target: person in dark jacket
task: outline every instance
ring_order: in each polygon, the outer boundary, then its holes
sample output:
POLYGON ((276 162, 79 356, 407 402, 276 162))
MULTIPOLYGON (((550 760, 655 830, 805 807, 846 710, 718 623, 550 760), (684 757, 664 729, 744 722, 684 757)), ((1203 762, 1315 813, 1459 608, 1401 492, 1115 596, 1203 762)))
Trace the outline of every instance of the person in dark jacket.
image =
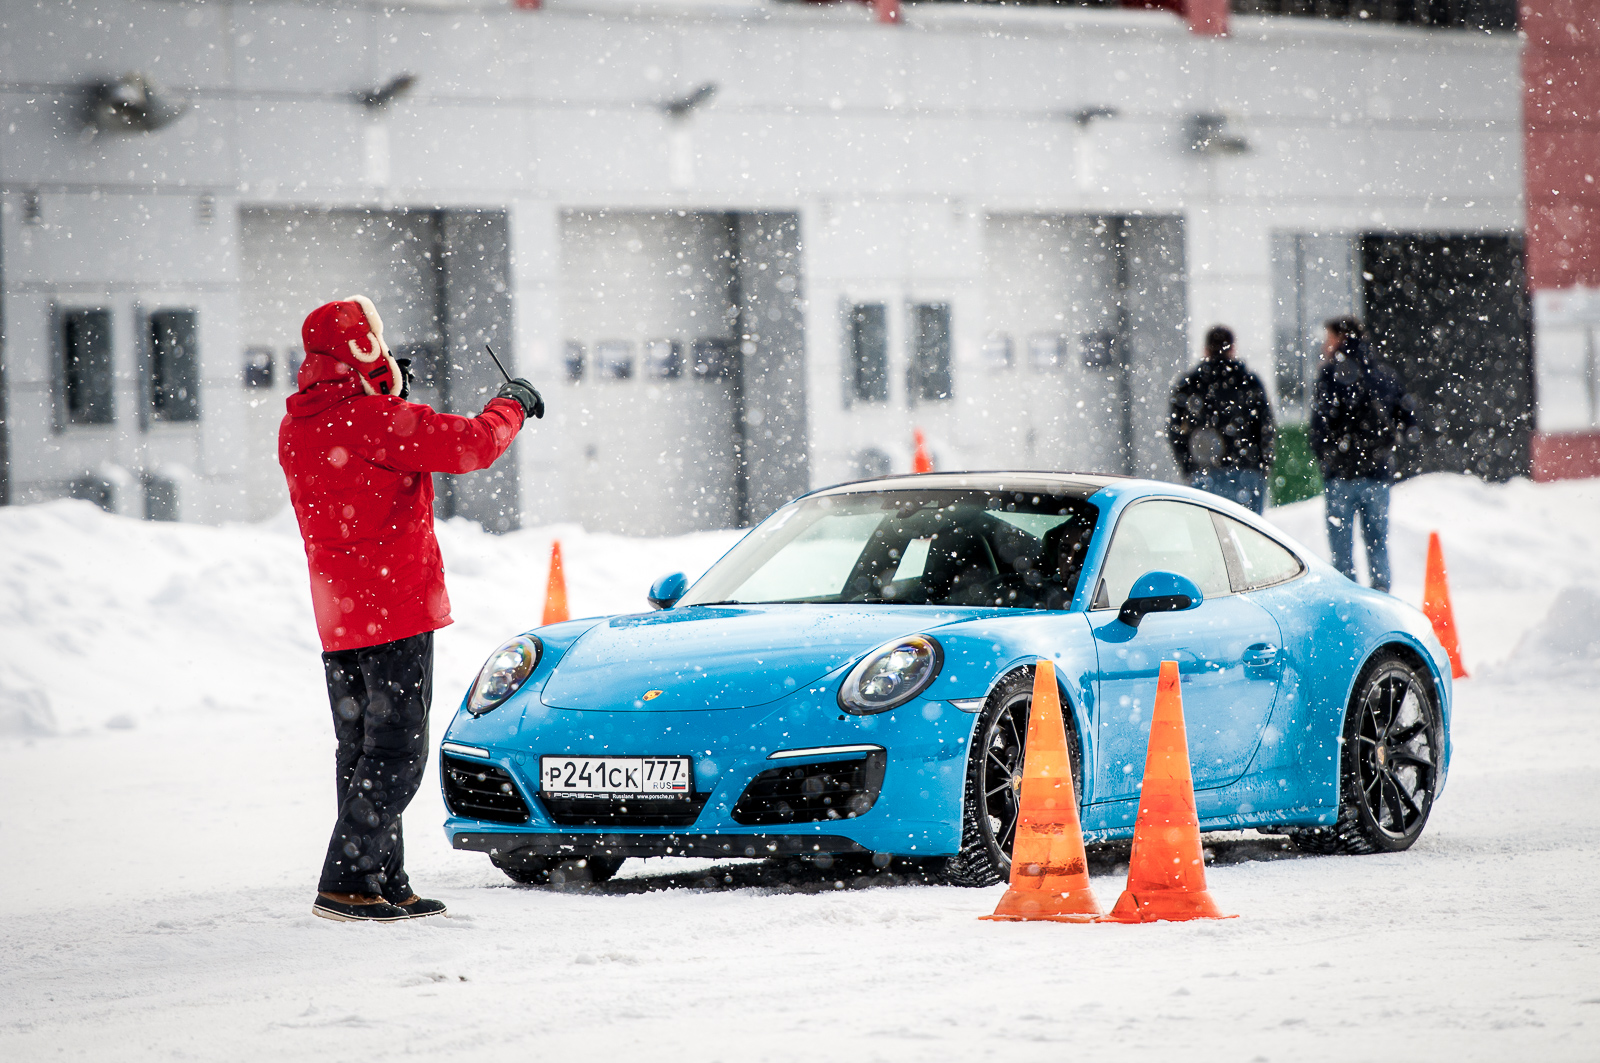
POLYGON ((1274 423, 1264 387, 1257 376, 1236 359, 1234 333, 1221 325, 1211 328, 1205 336, 1206 359, 1179 378, 1172 391, 1168 435, 1176 460, 1191 486, 1226 497, 1260 514, 1264 509, 1275 434, 1274 423))
POLYGON ((279 432, 279 456, 308 557, 313 610, 324 650, 323 661, 335 729, 338 817, 330 839, 313 909, 315 915, 338 920, 389 921, 444 913, 444 904, 416 896, 405 873, 401 815, 419 787, 426 763, 434 631, 452 622, 433 522, 433 472, 462 473, 487 468, 507 449, 527 418, 543 416, 543 400, 524 379, 506 383, 476 418, 447 415, 404 399, 409 389, 408 369, 389 354, 377 308, 361 295, 312 310, 301 329, 306 356, 279 432))
POLYGON ((1393 369, 1374 361, 1360 321, 1346 315, 1327 322, 1322 364, 1315 383, 1310 426, 1310 441, 1323 475, 1328 539, 1334 565, 1351 580, 1357 580, 1353 557, 1353 527, 1359 519, 1366 551, 1371 587, 1387 592, 1392 584, 1387 544, 1390 487, 1397 477, 1395 446, 1418 431, 1414 405, 1393 369))

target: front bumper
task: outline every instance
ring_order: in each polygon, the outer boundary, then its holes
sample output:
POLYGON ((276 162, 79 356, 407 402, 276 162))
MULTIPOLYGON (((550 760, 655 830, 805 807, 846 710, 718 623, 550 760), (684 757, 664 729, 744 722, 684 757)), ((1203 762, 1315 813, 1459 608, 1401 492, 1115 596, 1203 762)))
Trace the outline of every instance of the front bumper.
POLYGON ((693 834, 501 831, 477 833, 464 831, 451 836, 451 844, 456 849, 488 853, 497 862, 514 866, 522 858, 576 855, 604 855, 626 857, 680 856, 720 858, 834 854, 866 851, 863 845, 838 835, 739 834, 735 835, 693 834))
POLYGON ((502 771, 528 809, 525 822, 492 822, 453 813, 443 826, 453 848, 489 853, 498 862, 514 863, 518 856, 600 853, 630 856, 752 856, 869 851, 911 856, 952 855, 959 850, 966 757, 975 718, 944 701, 919 698, 889 713, 860 717, 840 713, 830 691, 802 690, 771 705, 748 709, 654 712, 555 709, 530 695, 477 719, 460 713, 444 739, 450 760, 474 762, 502 771), (537 785, 540 756, 547 755, 689 755, 693 760, 696 801, 704 802, 692 821, 657 827, 599 823, 577 828, 541 799, 537 785), (882 770, 875 801, 863 812, 843 806, 812 821, 753 825, 739 803, 758 776, 779 766, 843 765, 860 752, 783 754, 835 746, 881 746, 882 770), (463 754, 462 747, 474 747, 484 755, 463 754))

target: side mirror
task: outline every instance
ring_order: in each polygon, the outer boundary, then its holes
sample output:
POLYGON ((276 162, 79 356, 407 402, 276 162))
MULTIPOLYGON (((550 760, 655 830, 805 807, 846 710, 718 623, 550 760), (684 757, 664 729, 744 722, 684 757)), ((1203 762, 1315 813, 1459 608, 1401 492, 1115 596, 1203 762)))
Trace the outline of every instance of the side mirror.
POLYGON ((678 572, 662 576, 653 583, 646 596, 652 609, 660 610, 671 608, 684 594, 688 588, 689 582, 685 574, 678 572))
POLYGON ((1117 619, 1136 629, 1145 615, 1155 612, 1178 611, 1194 608, 1202 603, 1204 597, 1195 583, 1183 575, 1165 571, 1151 571, 1134 582, 1128 598, 1121 606, 1117 619))

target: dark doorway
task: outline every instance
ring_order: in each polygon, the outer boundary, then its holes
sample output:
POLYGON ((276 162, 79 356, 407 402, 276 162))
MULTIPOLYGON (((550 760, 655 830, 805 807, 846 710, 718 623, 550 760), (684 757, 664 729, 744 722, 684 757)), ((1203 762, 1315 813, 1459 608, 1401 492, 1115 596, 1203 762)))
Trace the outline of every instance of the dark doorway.
POLYGON ((1467 472, 1495 481, 1527 474, 1534 401, 1531 370, 1531 317, 1524 273, 1524 249, 1522 237, 1431 234, 1367 235, 1361 247, 1368 323, 1379 360, 1394 367, 1417 402, 1423 435, 1403 461, 1406 474, 1440 471, 1467 472))

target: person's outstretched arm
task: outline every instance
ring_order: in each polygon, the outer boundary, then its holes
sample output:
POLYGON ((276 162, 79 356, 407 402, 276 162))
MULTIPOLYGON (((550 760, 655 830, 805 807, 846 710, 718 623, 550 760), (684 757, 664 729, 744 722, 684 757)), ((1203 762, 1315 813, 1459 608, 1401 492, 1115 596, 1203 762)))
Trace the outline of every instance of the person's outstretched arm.
POLYGON ((485 469, 502 455, 526 421, 524 407, 514 399, 496 397, 488 402, 480 414, 470 417, 437 412, 425 405, 396 399, 384 400, 389 407, 383 420, 383 436, 366 456, 374 462, 400 471, 459 474, 485 469))

